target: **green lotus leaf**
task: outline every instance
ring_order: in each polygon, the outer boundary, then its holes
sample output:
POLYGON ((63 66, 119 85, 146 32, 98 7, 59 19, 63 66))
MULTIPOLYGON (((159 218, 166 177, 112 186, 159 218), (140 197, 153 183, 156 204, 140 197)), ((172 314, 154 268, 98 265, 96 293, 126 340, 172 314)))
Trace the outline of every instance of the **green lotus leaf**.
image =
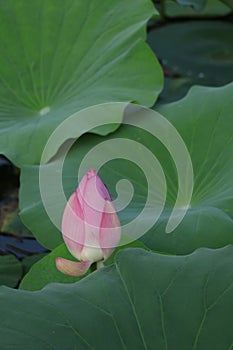
MULTIPOLYGON (((161 107, 160 112, 170 120, 176 127, 186 144, 191 156, 194 170, 194 188, 193 195, 188 212, 182 222, 170 236, 163 234, 169 213, 169 210, 162 215, 158 224, 154 231, 154 235, 149 233, 143 237, 143 241, 151 247, 155 247, 176 253, 184 253, 189 252, 198 247, 205 246, 216 248, 224 245, 233 243, 233 159, 231 150, 233 145, 232 98, 230 97, 233 92, 233 83, 220 88, 209 88, 193 87, 187 97, 182 100, 161 107)), ((175 186, 175 180, 173 186, 175 186)))
POLYGON ((232 265, 233 247, 229 246, 218 250, 200 249, 190 255, 177 257, 157 254, 140 249, 129 249, 120 251, 117 255, 115 265, 104 268, 73 284, 51 284, 40 291, 34 292, 10 289, 6 287, 0 287, 0 307, 1 311, 0 326, 1 348, 6 349, 18 348, 39 350, 44 349, 77 349, 81 350, 92 349, 100 350, 105 349, 117 350, 124 349, 166 349, 170 350, 177 349, 183 350, 192 349, 198 350, 209 349, 217 350, 231 349, 233 341, 232 331, 233 313, 233 272, 232 265))
POLYGON ((154 15, 158 15, 150 0, 106 0, 100 1, 64 0, 6 0, 1 0, 0 5, 0 48, 1 52, 0 59, 0 151, 17 165, 39 163, 42 152, 48 137, 62 120, 85 107, 107 101, 136 101, 145 105, 152 105, 156 99, 162 87, 162 71, 159 64, 150 48, 144 42, 146 35, 146 22, 154 15))

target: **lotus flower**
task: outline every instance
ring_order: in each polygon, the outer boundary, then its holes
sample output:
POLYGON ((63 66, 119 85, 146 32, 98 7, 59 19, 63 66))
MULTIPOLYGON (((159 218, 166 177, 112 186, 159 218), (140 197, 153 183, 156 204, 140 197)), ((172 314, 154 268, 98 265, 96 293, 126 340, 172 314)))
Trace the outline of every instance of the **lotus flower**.
POLYGON ((58 270, 66 274, 74 276, 79 276, 83 274, 88 270, 92 263, 102 261, 109 257, 119 242, 121 234, 121 229, 119 220, 110 195, 106 187, 97 174, 94 169, 90 169, 83 177, 77 189, 70 197, 65 208, 62 221, 62 235, 67 247, 70 252, 80 262, 71 261, 60 257, 56 258, 56 266, 58 270))

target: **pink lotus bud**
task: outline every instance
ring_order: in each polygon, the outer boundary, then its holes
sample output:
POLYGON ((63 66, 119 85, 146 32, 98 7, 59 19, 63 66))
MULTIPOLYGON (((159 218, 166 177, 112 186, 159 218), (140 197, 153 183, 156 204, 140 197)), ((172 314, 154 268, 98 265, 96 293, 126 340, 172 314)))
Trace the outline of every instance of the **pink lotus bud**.
POLYGON ((56 266, 58 270, 69 275, 78 276, 84 274, 88 269, 92 263, 107 259, 111 254, 119 242, 121 234, 121 229, 119 220, 110 195, 106 187, 97 174, 94 169, 90 169, 83 177, 76 191, 70 197, 64 211, 62 223, 62 232, 63 238, 71 254, 81 262, 75 262, 60 258, 56 258, 56 266))

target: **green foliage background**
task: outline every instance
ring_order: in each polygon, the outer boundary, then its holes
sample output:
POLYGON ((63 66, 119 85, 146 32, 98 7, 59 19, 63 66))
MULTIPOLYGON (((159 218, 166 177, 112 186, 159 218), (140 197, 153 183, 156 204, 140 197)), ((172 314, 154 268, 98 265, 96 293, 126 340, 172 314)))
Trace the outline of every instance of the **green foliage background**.
MULTIPOLYGON (((0 251, 0 327, 1 349, 139 349, 220 350, 233 348, 232 322, 233 278, 232 260, 233 256, 233 117, 233 49, 232 0, 185 0, 153 2, 149 0, 65 0, 0 0, 0 152, 20 169, 20 193, 19 198, 20 216, 29 231, 24 235, 33 236, 52 252, 35 255, 19 260, 12 254, 0 251), (55 267, 55 257, 60 256, 72 259, 63 242, 60 231, 52 224, 43 206, 39 188, 39 169, 42 152, 49 136, 61 122, 77 111, 101 103, 118 101, 138 103, 155 109, 173 124, 184 140, 192 159, 194 171, 194 190, 189 210, 181 224, 169 235, 165 234, 165 227, 177 194, 177 173, 171 158, 165 148, 148 133, 124 125, 120 126, 122 114, 118 113, 119 124, 95 129, 87 134, 85 129, 73 145, 64 163, 63 176, 64 188, 67 198, 77 186, 77 169, 88 150, 103 141, 119 137, 140 140, 159 160, 166 176, 168 191, 165 208, 156 225, 139 240, 117 249, 100 271, 94 271, 94 265, 83 278, 75 278, 61 274, 55 267)), ((120 213, 121 223, 128 222, 142 209, 147 197, 147 186, 144 175, 134 165, 116 160, 102 167, 101 176, 108 186, 111 193, 115 194, 115 185, 120 178, 128 179, 136 188, 131 205, 120 213)), ((15 217, 1 226, 10 232, 16 226, 24 230, 16 212, 15 217)), ((53 169, 54 158, 42 165, 53 169)))

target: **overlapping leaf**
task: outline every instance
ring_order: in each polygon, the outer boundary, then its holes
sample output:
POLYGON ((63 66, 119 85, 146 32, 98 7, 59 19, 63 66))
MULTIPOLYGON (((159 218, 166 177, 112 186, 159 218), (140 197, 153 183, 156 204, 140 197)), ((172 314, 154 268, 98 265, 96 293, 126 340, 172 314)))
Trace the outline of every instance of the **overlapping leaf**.
MULTIPOLYGON (((74 277, 64 274, 57 270, 55 262, 57 257, 62 257, 69 260, 73 261, 77 261, 70 253, 67 249, 65 243, 63 243, 52 251, 52 252, 39 261, 33 265, 20 284, 20 289, 29 290, 37 290, 41 289, 51 282, 68 283, 72 283, 78 281, 86 276, 86 274, 80 277, 74 277)), ((147 249, 143 243, 139 241, 134 242, 129 244, 123 247, 125 248, 140 248, 147 249)), ((117 248, 114 252, 103 264, 107 266, 114 263, 114 258, 118 251, 122 249, 122 246, 117 248)), ((96 268, 96 264, 93 264, 89 269, 88 273, 93 272, 96 268)), ((23 262, 25 266, 25 264, 29 258, 24 258, 23 262)))
MULTIPOLYGON (((186 143, 192 159, 194 170, 194 190, 190 208, 184 219, 174 232, 169 236, 163 234, 168 216, 166 211, 152 234, 148 233, 143 239, 149 246, 175 253, 183 253, 188 252, 202 246, 206 246, 214 248, 233 243, 233 158, 232 154, 233 140, 233 129, 232 112, 233 102, 231 98, 233 91, 233 83, 224 87, 212 89, 207 88, 195 87, 191 90, 187 97, 181 101, 169 104, 160 108, 160 112, 170 120, 174 124, 186 143)), ((173 178, 173 188, 175 183, 173 178)))

